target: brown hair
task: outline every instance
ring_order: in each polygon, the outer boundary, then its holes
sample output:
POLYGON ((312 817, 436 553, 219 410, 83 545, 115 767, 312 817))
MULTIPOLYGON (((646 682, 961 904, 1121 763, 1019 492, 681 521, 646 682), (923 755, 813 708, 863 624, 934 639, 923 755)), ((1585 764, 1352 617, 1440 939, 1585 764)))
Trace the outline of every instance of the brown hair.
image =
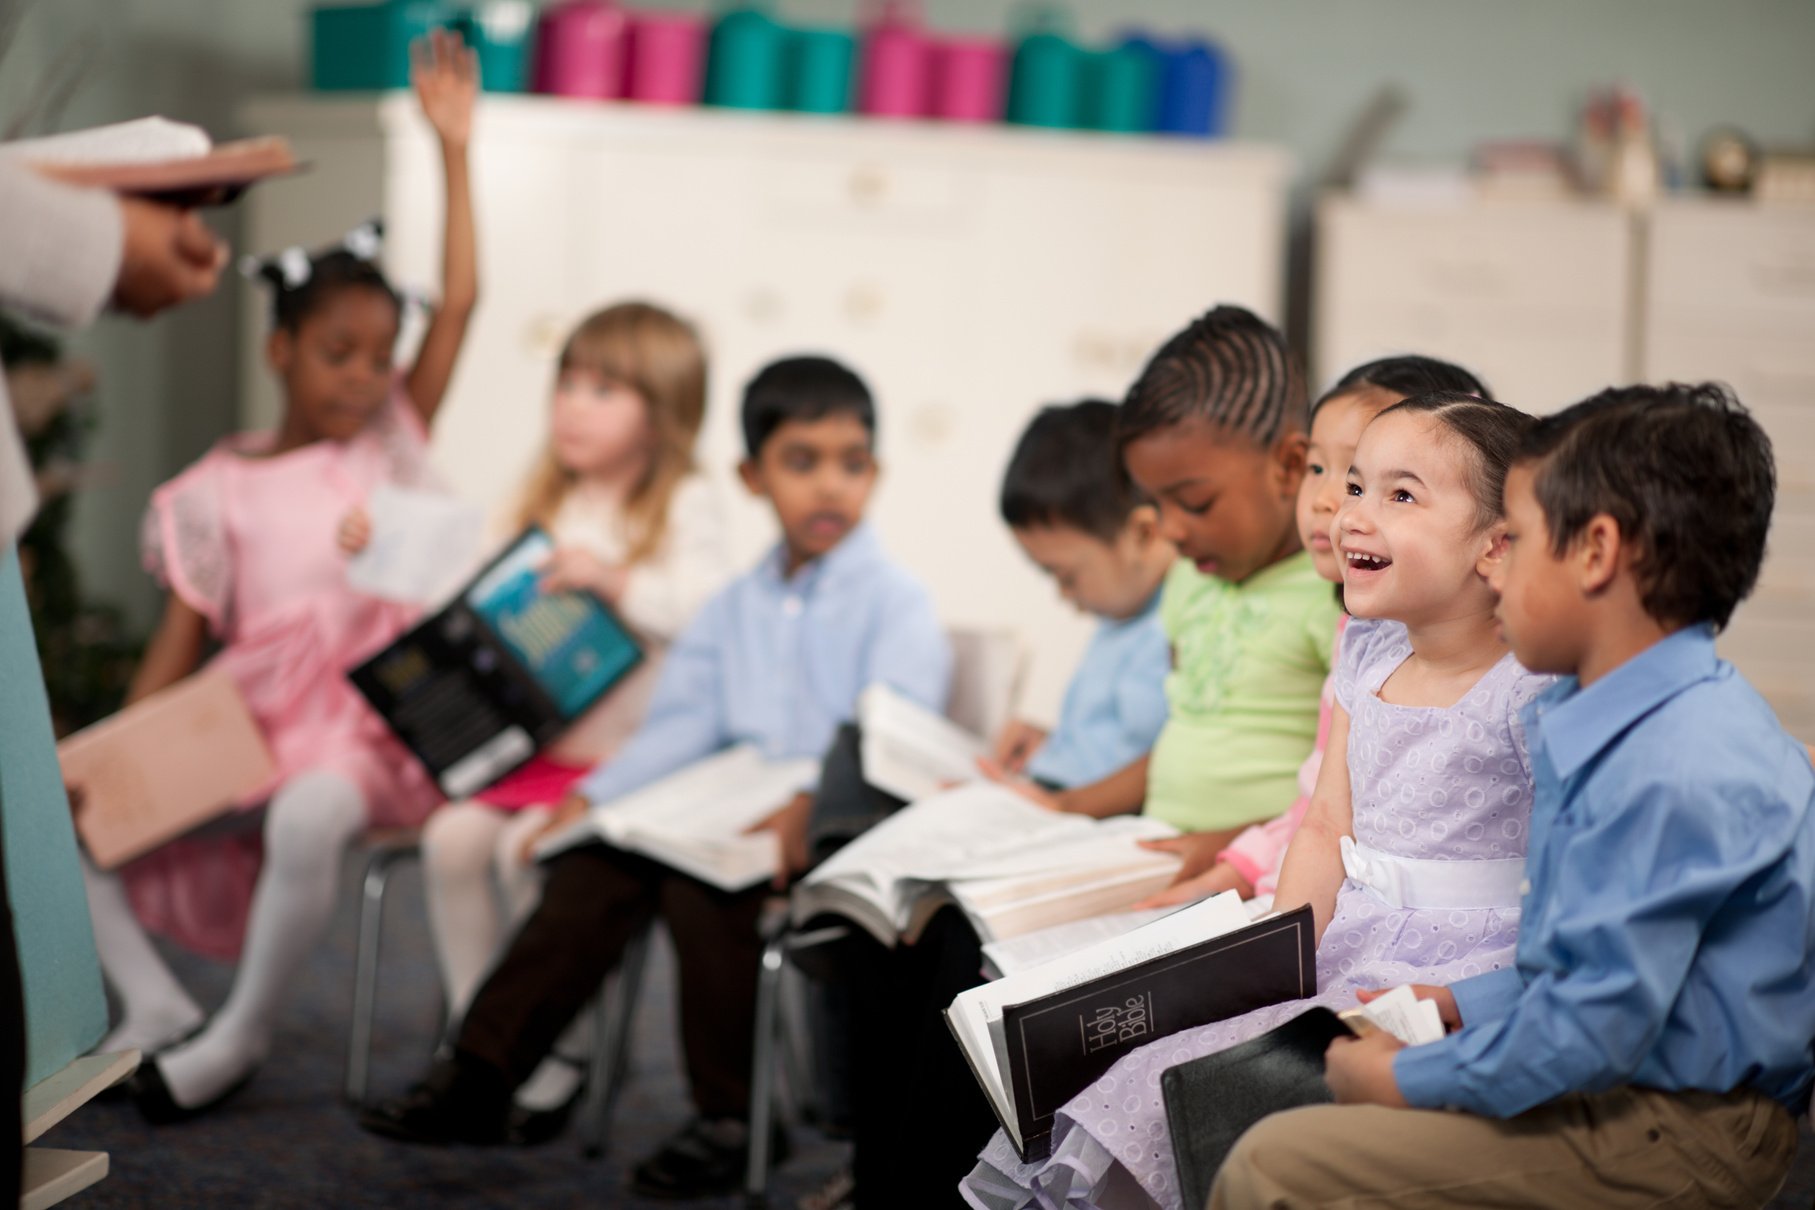
POLYGON ((1637 553, 1632 568, 1645 612, 1661 623, 1676 627, 1708 622, 1721 629, 1756 583, 1763 560, 1776 493, 1775 463, 1769 438, 1726 384, 1708 382, 1613 387, 1538 422, 1525 439, 1516 460, 1534 467, 1533 490, 1550 532, 1552 555, 1562 557, 1597 514, 1608 514, 1637 553))
MULTIPOLYGON (((665 309, 638 301, 610 306, 587 317, 570 334, 559 356, 559 372, 584 371, 635 390, 645 402, 653 440, 648 468, 626 500, 629 564, 649 558, 664 542, 669 504, 681 481, 695 469, 694 446, 704 418, 707 380, 705 352, 695 328, 665 309)), ((519 497, 514 516, 516 526, 550 525, 575 477, 558 463, 551 441, 540 456, 519 497)))
POLYGON ((1466 479, 1477 504, 1477 529, 1486 530, 1503 517, 1505 477, 1535 419, 1505 403, 1484 399, 1469 393, 1444 390, 1413 395, 1378 414, 1377 418, 1401 411, 1428 415, 1470 452, 1470 463, 1466 479))

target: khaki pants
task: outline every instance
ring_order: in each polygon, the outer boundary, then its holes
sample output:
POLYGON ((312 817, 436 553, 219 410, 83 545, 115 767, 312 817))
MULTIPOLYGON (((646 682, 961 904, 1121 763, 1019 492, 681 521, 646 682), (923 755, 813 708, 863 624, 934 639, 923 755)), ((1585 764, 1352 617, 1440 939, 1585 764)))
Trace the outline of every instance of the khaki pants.
POLYGON ((1220 1171, 1209 1202, 1210 1210, 1297 1210, 1302 1207, 1473 1207, 1593 1207, 1759 1207, 1768 1202, 1783 1182, 1796 1153, 1798 1128, 1784 1107, 1749 1089, 1722 1095, 1624 1087, 1600 1094, 1569 1096, 1506 1121, 1462 1113, 1361 1106, 1316 1106, 1275 1114, 1243 1134, 1220 1171))

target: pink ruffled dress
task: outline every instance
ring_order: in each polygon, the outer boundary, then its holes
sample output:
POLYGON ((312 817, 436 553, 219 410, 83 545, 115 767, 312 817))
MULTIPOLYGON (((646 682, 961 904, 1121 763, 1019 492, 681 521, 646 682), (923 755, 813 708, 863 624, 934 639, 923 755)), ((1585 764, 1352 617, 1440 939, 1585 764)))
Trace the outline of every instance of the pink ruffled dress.
MULTIPOLYGON (((361 594, 350 587, 336 534, 340 520, 381 484, 431 486, 426 430, 399 388, 371 424, 347 443, 324 441, 271 457, 272 433, 231 436, 154 493, 141 538, 146 567, 163 585, 204 617, 221 649, 213 661, 233 675, 270 748, 277 771, 272 783, 240 805, 255 810, 283 783, 308 770, 334 771, 360 787, 373 826, 418 824, 440 800, 431 779, 347 680, 344 673, 399 636, 420 610, 361 594)), ((173 842, 121 869, 133 910, 147 927, 211 958, 236 959, 263 856, 260 829, 249 819, 244 828, 218 827, 173 842)))

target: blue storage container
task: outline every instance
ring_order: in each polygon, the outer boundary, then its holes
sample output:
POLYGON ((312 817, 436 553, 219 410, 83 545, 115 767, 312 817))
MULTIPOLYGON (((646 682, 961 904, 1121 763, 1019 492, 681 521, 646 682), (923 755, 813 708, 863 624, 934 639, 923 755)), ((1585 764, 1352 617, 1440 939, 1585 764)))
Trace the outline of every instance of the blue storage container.
POLYGON ((1163 132, 1194 137, 1218 137, 1229 133, 1232 74, 1228 57, 1216 43, 1206 40, 1190 40, 1159 47, 1166 61, 1162 82, 1158 129, 1163 132))
POLYGON ((479 62, 481 85, 486 92, 529 92, 533 50, 535 12, 527 0, 483 0, 457 13, 451 23, 475 51, 479 62))

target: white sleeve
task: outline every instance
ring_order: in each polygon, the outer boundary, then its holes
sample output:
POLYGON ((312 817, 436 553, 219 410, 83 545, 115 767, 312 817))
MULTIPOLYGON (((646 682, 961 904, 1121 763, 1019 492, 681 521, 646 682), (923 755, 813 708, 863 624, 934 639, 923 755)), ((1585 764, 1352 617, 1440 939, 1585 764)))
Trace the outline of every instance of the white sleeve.
POLYGON ((719 494, 703 477, 696 475, 682 481, 671 498, 664 541, 653 556, 631 568, 619 608, 623 618, 641 633, 662 640, 672 640, 691 622, 703 604, 728 582, 732 572, 723 507, 719 494))
POLYGON ((122 254, 123 222, 117 198, 107 192, 74 188, 49 181, 21 163, 0 161, 0 304, 59 327, 81 327, 92 321, 110 296, 119 273, 122 254))

